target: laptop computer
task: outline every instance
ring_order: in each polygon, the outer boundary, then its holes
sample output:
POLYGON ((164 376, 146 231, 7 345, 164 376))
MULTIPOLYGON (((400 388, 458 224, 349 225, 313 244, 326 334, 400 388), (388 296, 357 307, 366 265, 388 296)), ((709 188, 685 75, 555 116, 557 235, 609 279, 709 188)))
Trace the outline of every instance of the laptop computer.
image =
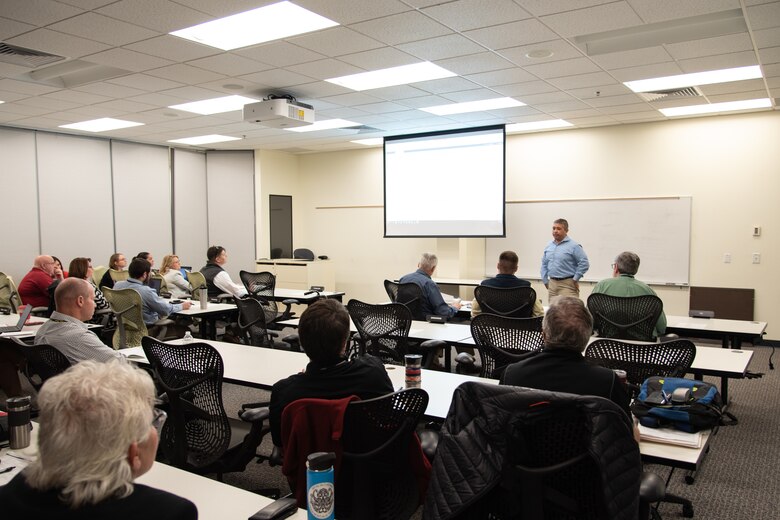
POLYGON ((18 321, 15 325, 7 326, 0 327, 0 334, 4 333, 15 332, 20 332, 28 318, 32 310, 32 305, 25 305, 24 309, 18 321))
POLYGON ((161 287, 162 283, 160 279, 158 278, 149 278, 148 281, 148 286, 155 290, 158 296, 160 295, 161 287))

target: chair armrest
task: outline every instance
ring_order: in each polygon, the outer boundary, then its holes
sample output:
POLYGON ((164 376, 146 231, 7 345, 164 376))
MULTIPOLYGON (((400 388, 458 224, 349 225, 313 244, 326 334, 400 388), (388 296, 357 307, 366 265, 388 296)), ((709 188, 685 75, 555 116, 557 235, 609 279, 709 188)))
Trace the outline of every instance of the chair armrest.
POLYGON ((441 340, 434 339, 430 339, 422 342, 418 345, 420 349, 429 350, 438 348, 442 348, 446 347, 447 343, 445 341, 441 340))
POLYGON ((666 487, 662 478, 656 474, 649 472, 643 472, 640 484, 640 498, 643 502, 650 503, 654 503, 662 500, 666 494, 666 487))
POLYGON ((296 304, 300 304, 300 301, 296 299, 285 299, 281 302, 289 308, 292 305, 296 304))
POLYGON ((31 310, 31 315, 35 316, 44 317, 48 314, 48 307, 42 306, 38 307, 33 307, 31 310))
POLYGON ((418 432, 419 439, 423 452, 428 460, 432 463, 436 452, 440 436, 440 432, 437 430, 426 428, 418 432))
POLYGON ((173 319, 167 318, 163 318, 158 320, 153 324, 156 326, 163 326, 172 325, 175 323, 173 319))
POLYGON ((239 416, 242 421, 253 423, 265 421, 269 417, 270 413, 270 408, 266 406, 267 407, 255 408, 249 408, 243 409, 239 412, 239 416))
POLYGON ((466 352, 461 352, 456 355, 455 359, 456 363, 464 365, 474 365, 475 361, 476 361, 474 356, 466 352))

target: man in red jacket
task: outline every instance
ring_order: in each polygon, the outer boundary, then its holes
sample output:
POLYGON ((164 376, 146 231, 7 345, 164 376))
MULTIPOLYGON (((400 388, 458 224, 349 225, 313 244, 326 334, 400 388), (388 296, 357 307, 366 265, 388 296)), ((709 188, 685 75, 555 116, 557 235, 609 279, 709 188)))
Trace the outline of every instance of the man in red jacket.
POLYGON ((50 303, 50 297, 48 289, 54 280, 60 280, 64 279, 62 271, 55 262, 52 256, 46 255, 41 255, 36 257, 32 268, 24 277, 18 286, 18 292, 23 303, 35 307, 49 307, 50 303))

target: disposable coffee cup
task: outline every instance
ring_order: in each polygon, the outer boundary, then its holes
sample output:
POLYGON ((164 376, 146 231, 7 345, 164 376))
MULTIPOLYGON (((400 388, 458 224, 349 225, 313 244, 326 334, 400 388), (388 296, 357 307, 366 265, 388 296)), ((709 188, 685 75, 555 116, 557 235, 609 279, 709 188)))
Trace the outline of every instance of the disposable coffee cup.
POLYGON ((416 354, 407 354, 405 357, 405 388, 421 388, 421 371, 422 355, 416 354))

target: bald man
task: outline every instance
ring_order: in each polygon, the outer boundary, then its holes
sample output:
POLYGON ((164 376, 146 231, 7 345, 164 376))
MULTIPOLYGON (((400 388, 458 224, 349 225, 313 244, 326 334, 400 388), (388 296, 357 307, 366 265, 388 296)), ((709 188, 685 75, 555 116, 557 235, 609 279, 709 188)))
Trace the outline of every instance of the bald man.
POLYGON ((46 255, 41 255, 35 258, 33 267, 24 277, 18 286, 18 292, 23 303, 35 307, 49 307, 50 303, 50 298, 48 289, 54 280, 63 280, 63 272, 55 262, 52 256, 46 255))
POLYGON ((59 283, 54 294, 57 310, 53 312, 49 320, 41 326, 35 337, 35 344, 47 344, 56 348, 64 354, 72 364, 89 359, 103 362, 115 359, 124 359, 121 354, 105 345, 92 331, 88 330, 85 322, 91 318, 95 309, 94 290, 86 280, 75 278, 68 278, 59 283))

